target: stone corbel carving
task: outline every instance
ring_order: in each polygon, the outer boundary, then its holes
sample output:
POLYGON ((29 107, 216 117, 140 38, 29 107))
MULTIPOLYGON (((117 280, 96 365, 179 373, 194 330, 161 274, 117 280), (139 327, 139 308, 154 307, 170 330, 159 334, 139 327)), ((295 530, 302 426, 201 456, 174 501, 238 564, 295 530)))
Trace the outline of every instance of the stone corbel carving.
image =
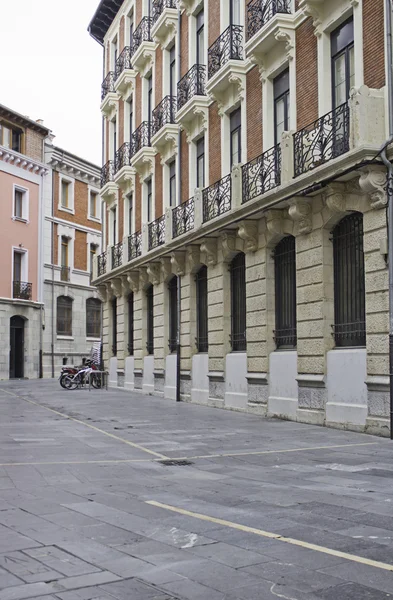
MULTIPOLYGON (((143 267, 139 269, 139 285, 141 289, 145 288, 150 282, 149 277, 149 275, 147 271, 147 268, 143 267)), ((133 273, 130 273, 130 277, 132 277, 133 273)), ((138 290, 133 290, 136 291, 138 290)))
POLYGON ((154 285, 158 285, 160 282, 161 268, 161 264, 159 263, 150 263, 147 268, 147 274, 150 282, 154 285))
POLYGON ((128 278, 126 275, 122 275, 121 278, 122 290, 122 294, 125 296, 129 295, 130 289, 128 278))
POLYGON ((139 291, 140 277, 140 273, 136 271, 131 271, 127 276, 127 280, 131 291, 135 293, 139 291))
POLYGON ((283 219, 283 214, 281 210, 269 210, 266 214, 266 223, 268 231, 272 236, 279 236, 283 235, 283 227, 282 223, 283 219))
POLYGON ((256 222, 252 221, 245 221, 240 222, 238 230, 238 235, 244 242, 244 252, 256 252, 258 249, 258 227, 256 222))
POLYGON ((343 214, 346 212, 345 195, 345 184, 337 183, 332 183, 326 187, 323 195, 327 206, 333 214, 343 214))
POLYGON ((163 277, 163 281, 165 281, 170 277, 173 272, 172 266, 171 259, 170 257, 164 257, 160 259, 161 267, 161 273, 163 277))
POLYGON ((320 12, 314 4, 313 0, 300 0, 299 7, 307 17, 312 17, 313 21, 314 32, 316 37, 320 37, 322 34, 322 17, 320 12))
POLYGON ((279 42, 283 42, 285 45, 285 50, 287 57, 289 61, 293 60, 294 56, 295 42, 294 37, 294 33, 287 30, 281 29, 275 33, 275 39, 279 42))
POLYGON ((217 265, 217 240, 214 238, 206 238, 202 243, 200 247, 200 252, 205 254, 206 258, 205 263, 209 267, 217 265))
POLYGON ((291 219, 297 223, 298 227, 298 235, 306 234, 311 232, 312 228, 312 212, 311 207, 308 201, 302 198, 299 198, 292 201, 289 206, 288 213, 291 219))
POLYGON ((108 284, 103 284, 96 286, 96 287, 98 298, 104 303, 108 301, 106 300, 109 300, 107 285, 108 284))
POLYGON ((379 209, 384 208, 387 204, 387 194, 386 190, 387 182, 387 172, 384 167, 370 166, 362 169, 359 181, 360 188, 370 196, 370 204, 373 209, 379 209))
POLYGON ((186 258, 188 266, 190 272, 193 272, 201 263, 200 252, 200 248, 197 246, 193 245, 188 247, 186 253, 186 258))
POLYGON ((231 231, 224 231, 221 235, 220 239, 223 256, 224 260, 230 259, 236 252, 236 236, 235 232, 231 231))
POLYGON ((180 251, 176 252, 172 252, 171 255, 171 263, 173 272, 178 276, 182 276, 185 274, 186 266, 185 253, 180 251))
POLYGON ((120 298, 122 295, 123 291, 122 284, 122 280, 119 278, 113 278, 110 283, 111 289, 116 298, 120 298))

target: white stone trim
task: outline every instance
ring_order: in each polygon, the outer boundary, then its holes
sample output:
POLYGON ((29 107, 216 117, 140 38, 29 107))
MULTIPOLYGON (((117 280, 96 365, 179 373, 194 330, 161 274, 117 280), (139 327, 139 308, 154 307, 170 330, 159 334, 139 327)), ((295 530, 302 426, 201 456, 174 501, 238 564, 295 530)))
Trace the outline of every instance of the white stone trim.
MULTIPOLYGON (((28 253, 28 249, 22 246, 12 246, 12 252, 11 275, 11 287, 14 280, 14 254, 17 253, 22 254, 21 267, 21 282, 29 282, 29 270, 28 253)), ((11 288, 11 297, 13 296, 11 288)))
POLYGON ((60 268, 61 266, 61 237, 67 237, 70 241, 68 248, 69 252, 68 261, 70 269, 70 273, 74 268, 74 251, 75 233, 75 229, 72 225, 66 226, 59 223, 57 228, 58 244, 58 261, 57 263, 60 268))
POLYGON ((99 223, 101 222, 100 199, 100 191, 98 188, 88 185, 87 190, 88 194, 87 219, 94 222, 99 223), (94 216, 90 215, 90 205, 91 195, 92 193, 96 194, 96 211, 95 211, 98 216, 94 216))
POLYGON ((21 221, 29 224, 29 192, 30 192, 29 188, 13 183, 13 192, 12 215, 12 220, 17 221, 21 221), (23 193, 22 200, 22 217, 17 217, 15 214, 15 191, 19 191, 23 193))
POLYGON ((59 173, 58 201, 58 210, 72 214, 75 214, 74 206, 75 184, 75 179, 72 178, 59 173), (63 181, 69 184, 68 207, 64 207, 61 203, 61 199, 62 183, 63 181))

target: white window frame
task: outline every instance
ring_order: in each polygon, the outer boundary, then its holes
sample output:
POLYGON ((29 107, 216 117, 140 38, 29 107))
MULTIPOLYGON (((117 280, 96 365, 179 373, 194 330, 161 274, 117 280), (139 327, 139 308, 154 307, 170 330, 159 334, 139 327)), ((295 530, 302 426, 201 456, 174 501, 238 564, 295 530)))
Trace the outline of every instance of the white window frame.
POLYGON ((88 220, 95 221, 93 222, 100 223, 101 221, 100 198, 100 196, 99 189, 88 186, 88 201, 87 216, 88 220), (90 213, 90 206, 91 196, 92 194, 96 194, 96 216, 92 216, 90 213))
POLYGON ((19 185, 13 183, 13 197, 12 220, 15 221, 21 221, 29 224, 29 189, 19 185), (17 190, 23 193, 22 200, 22 217, 15 216, 15 194, 17 190))
POLYGON ((14 276, 14 253, 18 253, 22 255, 21 268, 21 281, 27 283, 28 283, 28 250, 19 246, 13 246, 12 249, 11 277, 11 281, 13 286, 14 276))
POLYGON ((75 214, 74 205, 74 198, 75 180, 61 174, 59 176, 59 191, 58 210, 72 214, 75 214), (69 195, 68 202, 69 206, 67 207, 62 206, 61 200, 62 200, 61 196, 62 190, 62 183, 63 181, 69 184, 69 195))

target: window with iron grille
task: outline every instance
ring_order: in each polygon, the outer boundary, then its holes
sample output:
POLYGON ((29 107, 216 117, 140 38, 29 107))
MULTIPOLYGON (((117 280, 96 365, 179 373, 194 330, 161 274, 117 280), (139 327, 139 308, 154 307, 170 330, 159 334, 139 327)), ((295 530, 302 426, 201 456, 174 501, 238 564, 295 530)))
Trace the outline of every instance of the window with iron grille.
POLYGON ((112 352, 113 356, 117 356, 117 298, 113 298, 112 301, 112 352))
POLYGON ((235 256, 230 265, 231 304, 231 341, 232 351, 246 351, 246 292, 245 269, 245 253, 240 253, 235 256))
POLYGON ((178 279, 176 275, 168 282, 169 304, 169 343, 168 343, 170 352, 175 352, 177 349, 178 321, 178 279))
POLYGON ((153 285, 150 285, 146 290, 146 303, 147 313, 146 311, 147 319, 147 354, 154 354, 154 306, 153 285))
POLYGON ((342 347, 366 345, 365 288, 364 256, 363 249, 363 215, 359 213, 352 213, 340 221, 333 231, 334 279, 334 297, 335 315, 334 334, 336 346, 342 347))
POLYGON ((72 300, 70 297, 62 296, 57 297, 57 335, 63 335, 72 336, 72 300))
POLYGON ((132 291, 128 297, 128 351, 130 356, 134 356, 134 295, 132 291))
POLYGON ((198 271, 195 278, 196 283, 197 323, 197 346, 198 352, 208 352, 208 300, 207 277, 207 268, 204 264, 198 271))
POLYGON ((277 245, 274 252, 275 276, 275 315, 276 319, 275 340, 277 349, 291 348, 295 348, 297 343, 296 299, 296 262, 295 239, 292 235, 281 240, 277 245))
POLYGON ((102 305, 100 300, 95 298, 90 298, 86 300, 86 337, 101 338, 101 309, 102 305))

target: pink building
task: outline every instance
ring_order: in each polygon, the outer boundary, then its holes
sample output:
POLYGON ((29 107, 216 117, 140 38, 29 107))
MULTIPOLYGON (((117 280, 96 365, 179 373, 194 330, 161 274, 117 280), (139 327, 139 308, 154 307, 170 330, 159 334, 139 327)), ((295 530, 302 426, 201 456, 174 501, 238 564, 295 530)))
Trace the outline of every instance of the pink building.
POLYGON ((0 379, 27 377, 31 378, 40 376, 42 368, 42 339, 45 320, 43 301, 43 280, 41 267, 43 260, 43 202, 44 180, 48 170, 44 163, 44 141, 50 131, 39 121, 34 121, 0 105, 0 306, 0 379))

